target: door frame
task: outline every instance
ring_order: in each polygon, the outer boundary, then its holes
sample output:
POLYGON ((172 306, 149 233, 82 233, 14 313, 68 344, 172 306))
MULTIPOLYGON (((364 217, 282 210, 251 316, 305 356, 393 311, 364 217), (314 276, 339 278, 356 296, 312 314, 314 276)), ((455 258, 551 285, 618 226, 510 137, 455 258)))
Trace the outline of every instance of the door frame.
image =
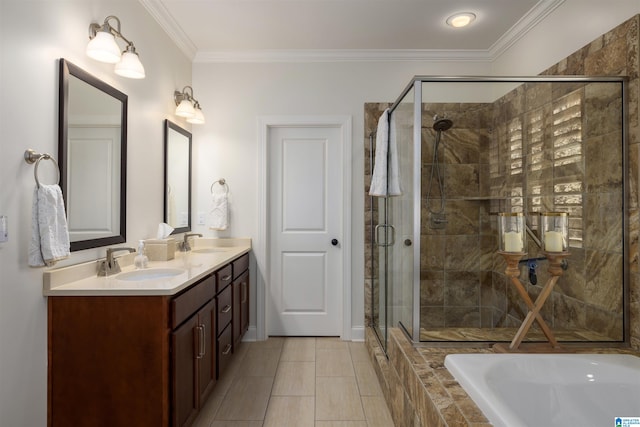
POLYGON ((268 308, 266 297, 268 293, 270 276, 270 258, 268 249, 270 245, 269 224, 269 204, 270 196, 269 191, 268 146, 270 129, 276 127, 331 127, 340 129, 342 140, 342 164, 340 168, 342 172, 342 216, 340 220, 342 235, 340 235, 343 267, 341 300, 342 304, 342 332, 340 338, 344 340, 351 340, 351 233, 351 193, 352 183, 351 179, 352 171, 351 163, 352 145, 352 118, 348 115, 327 115, 310 116, 287 115, 283 116, 259 116, 257 120, 258 134, 258 205, 259 209, 258 222, 258 241, 254 249, 256 258, 258 273, 256 279, 256 340, 263 340, 268 338, 267 312, 268 308))

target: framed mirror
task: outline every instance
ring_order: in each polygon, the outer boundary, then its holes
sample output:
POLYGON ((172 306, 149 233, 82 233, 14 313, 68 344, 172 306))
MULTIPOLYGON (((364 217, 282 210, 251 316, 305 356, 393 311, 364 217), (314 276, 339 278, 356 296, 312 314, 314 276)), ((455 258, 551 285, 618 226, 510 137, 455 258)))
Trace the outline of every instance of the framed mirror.
POLYGON ((65 201, 68 222, 71 251, 75 251, 126 242, 127 103, 128 96, 64 59, 59 60, 59 145, 58 160, 61 176, 60 183, 65 201))
POLYGON ((164 174, 165 178, 164 199, 164 221, 174 228, 173 234, 191 231, 191 157, 192 137, 191 133, 168 120, 165 120, 164 139, 164 174))

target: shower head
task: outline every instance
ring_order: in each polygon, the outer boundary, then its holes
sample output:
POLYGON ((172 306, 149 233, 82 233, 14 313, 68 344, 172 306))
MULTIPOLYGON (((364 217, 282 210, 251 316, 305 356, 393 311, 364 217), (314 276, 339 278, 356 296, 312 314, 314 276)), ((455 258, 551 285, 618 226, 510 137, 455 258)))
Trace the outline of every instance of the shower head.
POLYGON ((433 129, 439 132, 441 131, 445 131, 451 128, 453 124, 453 121, 449 119, 443 118, 441 119, 437 119, 433 125, 433 129))

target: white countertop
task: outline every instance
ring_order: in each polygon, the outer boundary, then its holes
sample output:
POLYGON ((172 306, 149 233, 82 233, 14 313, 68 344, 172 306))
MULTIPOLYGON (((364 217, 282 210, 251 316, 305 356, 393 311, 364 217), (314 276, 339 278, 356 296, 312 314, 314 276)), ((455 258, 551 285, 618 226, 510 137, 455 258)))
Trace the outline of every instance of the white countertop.
MULTIPOLYGON (((174 295, 188 287, 223 266, 251 250, 251 239, 195 239, 194 251, 186 253, 176 252, 174 259, 169 261, 150 261, 148 268, 172 268, 185 270, 176 276, 144 280, 128 281, 118 279, 118 274, 106 277, 97 277, 97 261, 43 272, 43 296, 113 296, 136 295, 146 296, 159 295, 174 295), (214 252, 196 252, 204 247, 215 247, 222 250, 214 252)), ((132 261, 135 254, 118 257, 123 273, 135 270, 132 261)))

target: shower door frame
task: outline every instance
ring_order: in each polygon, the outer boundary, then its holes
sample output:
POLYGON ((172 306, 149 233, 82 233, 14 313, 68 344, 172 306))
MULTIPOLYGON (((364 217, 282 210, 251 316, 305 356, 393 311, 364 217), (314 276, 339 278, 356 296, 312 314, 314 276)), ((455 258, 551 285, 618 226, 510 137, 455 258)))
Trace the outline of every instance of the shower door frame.
MULTIPOLYGON (((623 307, 623 341, 599 342, 600 345, 614 347, 625 346, 630 343, 629 258, 629 185, 628 174, 629 170, 628 149, 628 78, 624 76, 465 76, 434 76, 416 75, 412 79, 389 109, 390 116, 412 89, 414 90, 413 145, 414 154, 413 171, 413 286, 413 321, 410 332, 404 325, 400 324, 401 328, 415 344, 420 344, 420 299, 421 207, 421 183, 422 107, 423 99, 422 83, 517 83, 590 82, 621 83, 622 125, 622 225, 623 283, 622 303, 623 307)), ((476 345, 485 341, 459 341, 456 345, 476 345)), ((577 346, 593 344, 591 341, 570 343, 577 346)), ((447 344, 451 346, 452 342, 441 343, 429 341, 429 345, 447 344)), ((385 302, 385 311, 387 320, 389 307, 385 302)), ((385 202, 385 212, 389 202, 387 198, 385 202)), ((387 286, 385 277, 385 284, 379 282, 379 286, 387 286)), ((385 329, 394 326, 385 324, 385 329)), ((384 346, 386 354, 386 332, 384 346)), ((386 215, 384 221, 389 221, 386 215)))

